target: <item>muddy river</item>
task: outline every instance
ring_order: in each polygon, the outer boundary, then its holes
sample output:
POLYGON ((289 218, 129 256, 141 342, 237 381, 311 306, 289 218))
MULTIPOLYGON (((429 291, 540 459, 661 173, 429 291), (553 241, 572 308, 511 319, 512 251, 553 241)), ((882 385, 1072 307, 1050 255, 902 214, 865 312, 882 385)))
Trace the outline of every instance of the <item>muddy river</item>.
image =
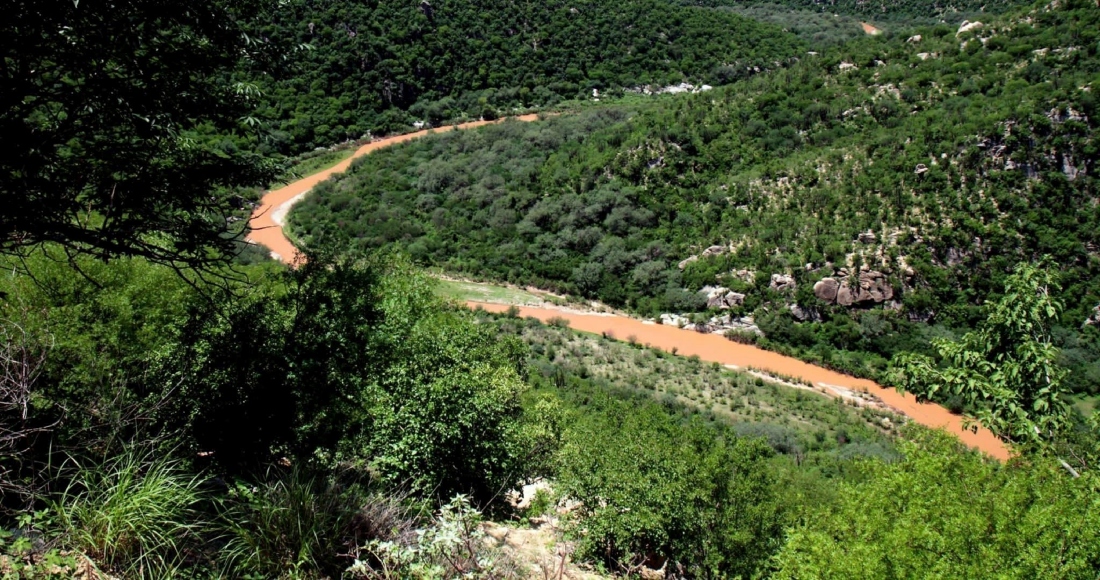
MULTIPOLYGON (((550 307, 532 307, 522 306, 519 315, 535 317, 543 321, 558 317, 567 319, 573 329, 595 333, 608 333, 620 340, 631 340, 683 356, 695 355, 704 361, 744 368, 750 367, 771 374, 800 379, 814 385, 818 391, 831 396, 843 396, 847 393, 867 393, 879 399, 887 406, 921 424, 953 433, 968 445, 1002 460, 1009 457, 1009 449, 987 429, 972 431, 963 428, 962 418, 935 404, 918 402, 912 395, 899 393, 894 389, 883 387, 871 381, 852 377, 752 346, 732 342, 721 336, 640 321, 626 316, 578 312, 550 307)), ((372 142, 361 147, 349 158, 332 167, 265 194, 249 221, 252 228, 249 239, 267 246, 279 260, 292 265, 299 259, 296 249, 282 233, 282 220, 290 206, 316 185, 332 175, 345 171, 354 159, 378 149, 424 136, 430 133, 481 126, 490 122, 481 121, 402 135, 372 142)), ((509 305, 470 302, 471 307, 480 306, 490 311, 503 312, 509 305)), ((538 119, 535 114, 515 118, 526 122, 538 119)))

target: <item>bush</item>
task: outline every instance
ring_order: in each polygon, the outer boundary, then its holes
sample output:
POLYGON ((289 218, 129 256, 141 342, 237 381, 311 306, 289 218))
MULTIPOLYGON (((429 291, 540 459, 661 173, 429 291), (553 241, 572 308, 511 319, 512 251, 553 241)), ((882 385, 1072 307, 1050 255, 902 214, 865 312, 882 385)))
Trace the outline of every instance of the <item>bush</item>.
POLYGON ((196 509, 202 497, 199 478, 184 471, 178 462, 156 457, 144 451, 131 450, 99 464, 75 465, 70 483, 54 506, 65 534, 63 542, 108 568, 129 577, 164 578, 173 575, 184 565, 184 557, 211 525, 196 509))
POLYGON ((568 434, 561 456, 560 492, 580 503, 571 527, 578 540, 578 555, 597 560, 615 571, 630 572, 643 564, 658 569, 667 561, 682 567, 692 576, 753 576, 779 545, 781 530, 780 514, 763 461, 771 451, 761 442, 734 438, 723 440, 712 429, 695 424, 686 427, 651 404, 638 408, 620 403, 607 412, 583 422, 568 434))
POLYGON ((222 519, 233 538, 221 555, 226 568, 240 576, 251 575, 269 578, 284 577, 289 573, 309 577, 323 576, 336 577, 352 562, 357 546, 374 541, 389 541, 407 537, 415 525, 415 512, 402 505, 401 497, 370 494, 357 485, 342 485, 328 477, 308 474, 299 469, 289 469, 256 486, 240 483, 231 490, 222 519))
POLYGON ((471 506, 467 497, 459 495, 443 506, 429 526, 418 529, 414 533, 398 541, 373 540, 359 548, 360 555, 346 571, 344 577, 355 579, 370 580, 442 579, 496 580, 525 578, 509 560, 496 550, 487 547, 485 531, 481 527, 481 514, 471 506))

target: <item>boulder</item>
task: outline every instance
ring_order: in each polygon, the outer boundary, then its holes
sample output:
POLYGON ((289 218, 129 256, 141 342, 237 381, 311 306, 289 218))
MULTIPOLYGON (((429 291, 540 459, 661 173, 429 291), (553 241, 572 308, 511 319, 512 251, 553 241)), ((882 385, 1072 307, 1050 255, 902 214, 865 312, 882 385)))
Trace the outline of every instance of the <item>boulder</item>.
POLYGON ((690 263, 698 260, 699 258, 696 254, 683 260, 678 264, 678 268, 682 270, 690 263))
POLYGON ((911 43, 918 43, 922 40, 922 36, 920 35, 916 35, 909 37, 906 42, 911 43))
POLYGON ((846 282, 841 284, 837 292, 836 303, 842 306, 851 306, 854 302, 854 295, 847 283, 846 282))
POLYGON ((1093 310, 1090 316, 1086 319, 1084 324, 1089 326, 1094 325, 1100 325, 1100 305, 1097 305, 1093 310))
POLYGON ((836 301, 838 292, 840 286, 837 280, 830 277, 826 277, 816 283, 813 288, 813 292, 817 298, 823 301, 831 303, 836 301))
POLYGON ((917 165, 914 172, 915 174, 920 175, 927 172, 929 169, 926 164, 920 163, 922 164, 917 164, 917 165))
POLYGON ((724 287, 706 286, 699 291, 706 296, 708 308, 726 309, 743 304, 745 298, 744 294, 733 292, 724 287))
POLYGON ((755 280, 756 271, 744 269, 729 272, 731 276, 737 279, 747 283, 753 283, 755 280))
POLYGON ((858 292, 855 297, 855 302, 866 303, 882 303, 893 298, 894 290, 888 283, 885 274, 877 271, 860 272, 859 279, 859 287, 858 292))
POLYGON ((960 35, 965 32, 978 29, 984 27, 983 23, 979 21, 971 22, 964 20, 960 26, 957 32, 956 36, 960 35))
POLYGON ((800 322, 813 321, 820 321, 821 317, 819 312, 816 309, 808 307, 803 307, 797 304, 792 304, 788 306, 793 318, 800 322))
POLYGON ((718 245, 714 245, 707 248, 701 253, 701 257, 706 257, 724 254, 727 250, 727 248, 723 246, 718 245))
POLYGON ((797 287, 794 279, 792 276, 784 274, 772 274, 770 284, 770 288, 777 291, 792 291, 797 287))
POLYGON ((873 244, 876 242, 877 238, 876 234, 871 230, 866 231, 859 234, 857 238, 860 243, 867 244, 873 244))

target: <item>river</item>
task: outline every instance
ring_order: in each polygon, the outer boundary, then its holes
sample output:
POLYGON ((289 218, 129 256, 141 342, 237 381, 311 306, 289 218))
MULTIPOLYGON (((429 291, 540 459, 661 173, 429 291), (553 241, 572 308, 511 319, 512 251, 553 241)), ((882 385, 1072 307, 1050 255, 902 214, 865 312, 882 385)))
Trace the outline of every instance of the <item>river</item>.
MULTIPOLYGON (((684 356, 698 356, 701 360, 743 368, 750 367, 775 375, 798 378, 834 395, 846 391, 867 392, 917 423, 934 428, 941 428, 957 436, 966 444, 1003 461, 1011 455, 1008 447, 987 429, 965 430, 961 417, 936 404, 918 402, 913 395, 882 386, 872 381, 859 379, 752 346, 732 342, 719 335, 699 333, 674 327, 644 322, 627 316, 579 312, 551 307, 520 306, 520 315, 534 317, 544 321, 557 317, 568 320, 571 328, 594 333, 609 333, 619 340, 632 340, 684 356)), ((351 157, 332 167, 265 194, 250 220, 251 231, 249 239, 267 246, 277 259, 293 266, 300 261, 297 250, 282 232, 282 217, 293 203, 300 199, 316 185, 332 175, 346 171, 354 159, 381 148, 438 132, 482 126, 492 122, 479 121, 453 126, 416 132, 375 141, 360 147, 351 157)), ((509 305, 469 302, 470 307, 479 306, 493 312, 503 312, 509 305)), ((527 115, 514 118, 521 121, 535 121, 538 115, 527 115)))

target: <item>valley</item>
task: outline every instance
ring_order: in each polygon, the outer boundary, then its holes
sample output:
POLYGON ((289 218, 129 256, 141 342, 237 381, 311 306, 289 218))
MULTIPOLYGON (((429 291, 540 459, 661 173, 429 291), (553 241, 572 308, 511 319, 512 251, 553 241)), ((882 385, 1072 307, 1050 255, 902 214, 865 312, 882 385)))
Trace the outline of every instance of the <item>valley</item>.
POLYGON ((908 578, 1035 578, 1095 580, 1100 569, 1100 398, 1100 7, 1095 0, 898 0, 549 0, 540 4, 478 0, 225 0, 44 3, 13 0, 0 26, 0 447, 0 577, 33 580, 275 579, 280 580, 674 580, 908 578))

